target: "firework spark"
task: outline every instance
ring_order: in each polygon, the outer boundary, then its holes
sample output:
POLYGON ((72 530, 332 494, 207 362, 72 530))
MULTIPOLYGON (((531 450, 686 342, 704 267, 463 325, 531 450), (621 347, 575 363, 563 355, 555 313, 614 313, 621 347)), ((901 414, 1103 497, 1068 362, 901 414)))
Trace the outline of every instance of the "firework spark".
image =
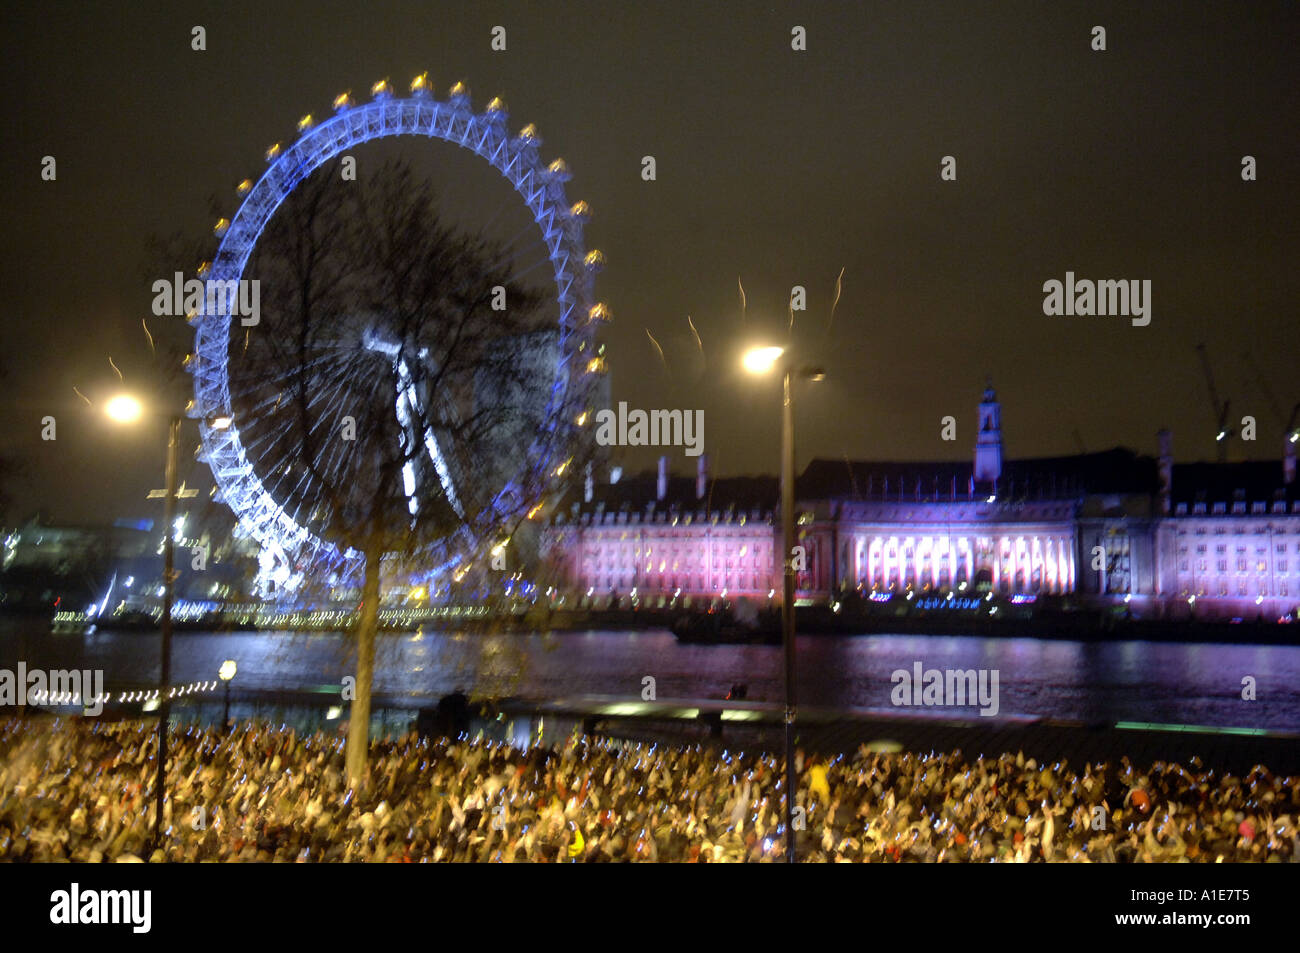
POLYGON ((94 406, 92 402, 74 386, 73 389, 76 394, 90 406, 94 406))
POLYGON ((833 324, 835 310, 842 293, 842 281, 845 269, 843 266, 836 281, 835 296, 830 313, 827 330, 829 334, 830 329, 833 324))
POLYGON ((690 315, 687 316, 688 324, 693 334, 701 354, 703 354, 703 348, 701 339, 697 329, 694 325, 690 315))
POLYGON ((671 380, 671 373, 668 367, 663 350, 659 343, 646 327, 646 333, 651 342, 654 346, 663 364, 665 371, 671 380))
POLYGON ((124 382, 124 377, 122 373, 113 360, 110 355, 108 357, 108 361, 114 370, 117 374, 120 380, 124 382))
POLYGON ((156 351, 154 339, 147 326, 147 320, 142 318, 142 326, 147 337, 148 338, 152 354, 156 355, 156 351))
POLYGON ((740 277, 738 275, 738 285, 742 309, 741 316, 742 323, 744 322, 747 303, 746 297, 740 277))

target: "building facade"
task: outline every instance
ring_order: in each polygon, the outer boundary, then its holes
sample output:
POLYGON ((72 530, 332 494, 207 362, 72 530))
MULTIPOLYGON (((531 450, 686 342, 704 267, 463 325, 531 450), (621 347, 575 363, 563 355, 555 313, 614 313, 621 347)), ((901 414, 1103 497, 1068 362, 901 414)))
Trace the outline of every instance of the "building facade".
MULTIPOLYGON (((971 462, 911 463, 813 460, 796 480, 799 599, 832 601, 847 592, 932 594, 992 592, 1007 596, 1057 596, 1082 605, 1126 604, 1134 613, 1165 617, 1273 619, 1295 614, 1300 602, 1300 495, 1296 491, 1294 443, 1286 440, 1281 460, 1229 464, 1175 464, 1170 435, 1162 430, 1156 458, 1121 449, 1063 457, 1010 460, 1004 456, 1000 405, 990 385, 978 408, 979 428, 971 462)), ((581 498, 568 501, 548 527, 546 553, 554 577, 579 600, 599 605, 631 599, 659 606, 677 599, 684 605, 741 597, 776 601, 781 591, 779 487, 775 478, 712 478, 703 455, 693 478, 670 475, 665 457, 657 473, 586 485, 581 498)))

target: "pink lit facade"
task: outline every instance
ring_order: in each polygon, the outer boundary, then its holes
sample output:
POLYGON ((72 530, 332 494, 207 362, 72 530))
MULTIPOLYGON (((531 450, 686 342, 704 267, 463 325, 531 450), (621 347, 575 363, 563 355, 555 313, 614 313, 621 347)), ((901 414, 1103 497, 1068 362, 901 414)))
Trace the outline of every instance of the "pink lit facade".
POLYGON ((553 535, 553 551, 559 559, 570 588, 588 590, 595 596, 638 594, 648 596, 745 596, 766 598, 773 587, 775 539, 771 514, 717 514, 660 512, 643 515, 622 513, 588 514, 575 525, 557 527, 553 535))
POLYGON ((1159 591, 1184 615, 1229 611, 1233 616, 1275 618, 1292 610, 1300 599, 1300 514, 1295 505, 1279 501, 1271 504, 1258 503, 1248 507, 1246 503, 1193 506, 1190 514, 1181 505, 1172 519, 1163 521, 1158 531, 1159 591))

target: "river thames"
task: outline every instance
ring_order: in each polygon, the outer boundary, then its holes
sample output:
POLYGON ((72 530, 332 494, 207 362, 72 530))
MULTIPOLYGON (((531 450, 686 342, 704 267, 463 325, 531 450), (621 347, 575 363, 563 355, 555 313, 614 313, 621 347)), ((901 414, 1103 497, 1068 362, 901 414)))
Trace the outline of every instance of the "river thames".
MULTIPOLYGON (((798 681, 802 706, 890 710, 891 674, 919 662, 927 669, 981 669, 998 671, 1001 714, 1088 722, 1136 721, 1291 732, 1300 730, 1300 647, 1134 642, 1090 643, 1020 639, 895 635, 844 637, 819 635, 798 638, 798 681), (1243 678, 1254 678, 1255 701, 1243 699, 1243 678)), ((722 698, 737 681, 747 685, 749 701, 781 700, 781 653, 779 647, 682 645, 665 629, 491 635, 447 632, 379 633, 376 648, 375 692, 417 708, 458 689, 475 696, 515 697, 540 701, 585 694, 640 698, 644 676, 653 676, 658 698, 722 698)), ((311 691, 340 684, 352 671, 355 655, 351 638, 343 633, 262 632, 178 633, 173 641, 172 682, 177 684, 214 679, 224 659, 237 661, 236 688, 245 691, 311 691)), ((156 685, 160 637, 146 632, 53 633, 41 619, 0 619, 0 667, 103 670, 109 692, 156 685)))

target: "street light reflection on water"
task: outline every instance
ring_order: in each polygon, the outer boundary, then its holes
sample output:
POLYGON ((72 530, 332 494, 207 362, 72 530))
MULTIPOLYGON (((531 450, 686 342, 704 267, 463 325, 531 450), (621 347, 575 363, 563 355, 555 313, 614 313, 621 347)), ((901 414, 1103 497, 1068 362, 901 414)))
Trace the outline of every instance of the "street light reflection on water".
MULTIPOLYGON (((888 709, 893 672, 921 661, 928 669, 999 669, 1002 713, 1089 722, 1123 721, 1300 731, 1300 647, 1163 644, 1135 642, 1103 643, 878 635, 869 637, 799 636, 800 690, 807 706, 888 709), (1268 672, 1269 705, 1244 705, 1238 693, 1223 690, 1224 672, 1268 672)), ((738 680, 748 686, 748 701, 780 701, 782 662, 776 646, 684 646, 665 630, 486 635, 464 632, 439 632, 427 628, 419 633, 380 632, 376 641, 375 693, 421 708, 460 688, 471 695, 547 700, 588 694, 640 702, 641 674, 655 673, 658 699, 723 699, 738 680)), ((247 693, 310 692, 324 705, 331 701, 319 688, 338 685, 355 670, 355 639, 342 632, 241 632, 237 633, 182 633, 174 636, 173 683, 209 681, 227 658, 237 662, 241 689, 247 693)), ((102 669, 110 693, 157 684, 157 653, 141 649, 152 637, 135 632, 51 633, 46 622, 11 617, 0 620, 0 668, 14 669, 20 659, 30 667, 102 669)))

